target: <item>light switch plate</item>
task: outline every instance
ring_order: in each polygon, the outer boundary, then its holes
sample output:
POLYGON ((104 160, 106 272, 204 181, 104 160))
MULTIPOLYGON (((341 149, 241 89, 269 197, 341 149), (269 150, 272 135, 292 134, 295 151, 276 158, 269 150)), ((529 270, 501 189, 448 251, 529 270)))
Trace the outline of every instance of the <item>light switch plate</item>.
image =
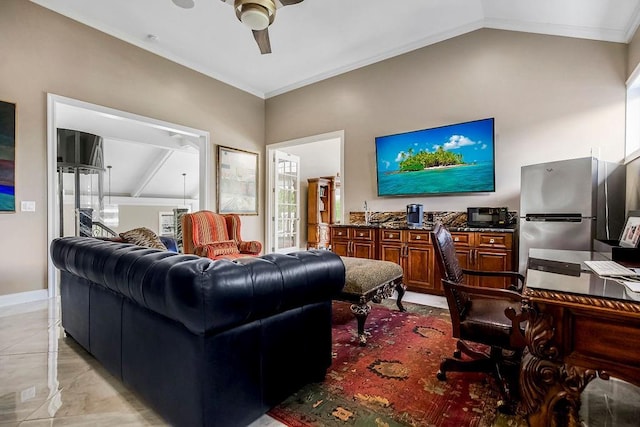
POLYGON ((34 201, 22 201, 21 204, 21 211, 26 212, 35 212, 36 208, 36 202, 34 201))

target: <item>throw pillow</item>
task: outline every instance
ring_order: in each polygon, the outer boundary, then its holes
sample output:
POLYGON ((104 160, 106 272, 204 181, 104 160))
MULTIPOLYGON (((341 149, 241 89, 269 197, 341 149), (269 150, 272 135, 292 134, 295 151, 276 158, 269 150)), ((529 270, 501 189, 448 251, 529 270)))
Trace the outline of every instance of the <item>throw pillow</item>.
POLYGON ((239 251, 237 244, 234 240, 226 240, 222 241, 214 242, 199 246, 195 247, 195 254, 197 255, 211 258, 226 255, 236 254, 240 252, 239 251))
POLYGON ((125 242, 135 244, 141 246, 159 249, 163 250, 167 250, 166 246, 162 243, 159 237, 151 230, 145 227, 141 227, 121 233, 120 232, 120 236, 125 242))

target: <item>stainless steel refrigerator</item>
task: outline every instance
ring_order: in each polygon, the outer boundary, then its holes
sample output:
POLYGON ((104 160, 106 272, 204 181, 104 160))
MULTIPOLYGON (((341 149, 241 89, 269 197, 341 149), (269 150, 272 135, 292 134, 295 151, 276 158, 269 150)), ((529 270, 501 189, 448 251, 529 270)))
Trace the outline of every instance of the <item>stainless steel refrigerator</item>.
POLYGON ((587 158, 575 159, 523 166, 521 170, 520 224, 519 241, 519 271, 524 274, 526 270, 529 248, 535 248, 582 250, 593 250, 593 239, 618 239, 624 224, 625 214, 625 189, 626 175, 624 165, 587 158))

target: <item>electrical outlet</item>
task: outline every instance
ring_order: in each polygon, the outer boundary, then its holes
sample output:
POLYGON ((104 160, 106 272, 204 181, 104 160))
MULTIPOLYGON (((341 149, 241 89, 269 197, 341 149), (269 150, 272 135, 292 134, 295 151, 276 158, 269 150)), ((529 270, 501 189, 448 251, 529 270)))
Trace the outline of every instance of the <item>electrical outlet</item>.
POLYGON ((21 211, 26 212, 35 212, 36 208, 36 202, 34 201, 22 201, 21 204, 21 211))

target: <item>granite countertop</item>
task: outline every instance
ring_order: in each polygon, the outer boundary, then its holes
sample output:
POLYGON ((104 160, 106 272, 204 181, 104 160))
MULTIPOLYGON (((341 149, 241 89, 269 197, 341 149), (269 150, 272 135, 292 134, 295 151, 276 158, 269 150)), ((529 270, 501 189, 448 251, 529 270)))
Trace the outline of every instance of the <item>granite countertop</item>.
MULTIPOLYGON (((425 224, 421 227, 409 227, 404 223, 393 222, 395 223, 372 223, 367 225, 363 223, 341 224, 332 224, 331 227, 345 227, 368 228, 384 229, 407 230, 418 230, 429 231, 433 230, 434 224, 425 224)), ((515 233, 518 227, 514 225, 510 227, 500 228, 455 227, 447 227, 449 231, 458 232, 484 232, 507 233, 515 233)))

